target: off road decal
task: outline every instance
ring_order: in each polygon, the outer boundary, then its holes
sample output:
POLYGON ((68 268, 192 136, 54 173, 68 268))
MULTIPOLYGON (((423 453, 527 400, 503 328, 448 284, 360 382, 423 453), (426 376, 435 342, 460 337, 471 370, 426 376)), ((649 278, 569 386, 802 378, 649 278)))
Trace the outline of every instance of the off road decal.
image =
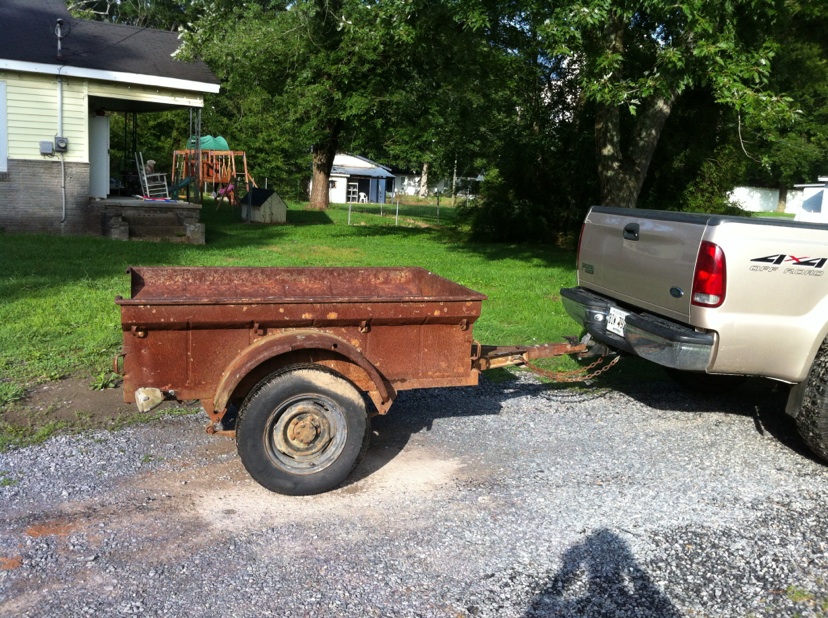
POLYGON ((828 258, 824 257, 817 258, 805 257, 800 257, 784 254, 775 254, 752 259, 751 262, 756 263, 750 267, 750 270, 756 272, 775 272, 781 269, 783 274, 813 276, 823 276, 825 271, 823 270, 828 258))

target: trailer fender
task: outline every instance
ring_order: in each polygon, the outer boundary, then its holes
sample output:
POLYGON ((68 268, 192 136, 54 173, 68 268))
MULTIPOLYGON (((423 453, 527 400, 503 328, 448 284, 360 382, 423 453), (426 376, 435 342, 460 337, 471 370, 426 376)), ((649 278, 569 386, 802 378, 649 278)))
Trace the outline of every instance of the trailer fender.
POLYGON ((369 395, 381 414, 385 414, 390 407, 396 394, 393 388, 371 362, 367 360, 360 350, 343 339, 317 331, 297 331, 287 334, 260 339, 241 352, 226 368, 219 382, 211 410, 205 408, 212 420, 217 421, 223 416, 230 398, 238 385, 250 372, 263 363, 278 356, 297 350, 323 350, 340 355, 360 367, 368 376, 376 387, 376 392, 369 391, 369 395))

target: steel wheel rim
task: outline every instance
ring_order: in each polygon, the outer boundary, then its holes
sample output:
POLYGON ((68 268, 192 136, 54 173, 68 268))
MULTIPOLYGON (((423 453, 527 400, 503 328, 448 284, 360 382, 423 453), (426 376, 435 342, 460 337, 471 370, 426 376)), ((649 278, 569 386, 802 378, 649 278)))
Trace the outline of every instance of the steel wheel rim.
POLYGON ((344 450, 347 436, 346 416, 344 410, 330 398, 316 394, 294 396, 274 410, 269 419, 264 434, 265 449, 269 457, 275 465, 294 474, 312 474, 324 469, 334 463, 344 450))

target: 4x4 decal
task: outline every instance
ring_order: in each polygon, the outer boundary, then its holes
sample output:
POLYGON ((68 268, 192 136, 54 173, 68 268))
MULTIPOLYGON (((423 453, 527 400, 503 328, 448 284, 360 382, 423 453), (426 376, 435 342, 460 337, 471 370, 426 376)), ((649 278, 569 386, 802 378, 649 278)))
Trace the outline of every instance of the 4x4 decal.
POLYGON ((826 257, 815 258, 807 257, 800 257, 784 254, 774 254, 766 256, 752 259, 751 262, 759 263, 764 265, 757 264, 752 266, 750 270, 764 272, 775 272, 783 265, 790 266, 783 269, 783 274, 822 276, 824 273, 823 269, 828 261, 826 257))
POLYGON ((791 262, 796 266, 809 266, 815 268, 823 268, 828 260, 828 258, 821 258, 797 257, 784 254, 776 254, 758 258, 751 259, 752 262, 772 263, 770 264, 780 265, 785 262, 791 262))

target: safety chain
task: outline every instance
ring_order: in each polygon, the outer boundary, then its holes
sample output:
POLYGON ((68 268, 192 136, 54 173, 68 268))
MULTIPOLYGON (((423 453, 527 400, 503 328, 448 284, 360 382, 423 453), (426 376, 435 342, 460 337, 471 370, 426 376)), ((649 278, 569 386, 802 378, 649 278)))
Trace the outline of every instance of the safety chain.
POLYGON ((591 380, 604 373, 617 363, 620 359, 622 355, 617 355, 609 363, 591 373, 587 373, 605 361, 606 356, 602 356, 588 366, 578 370, 557 372, 546 370, 528 362, 526 364, 527 368, 541 376, 554 381, 571 383, 591 380))

